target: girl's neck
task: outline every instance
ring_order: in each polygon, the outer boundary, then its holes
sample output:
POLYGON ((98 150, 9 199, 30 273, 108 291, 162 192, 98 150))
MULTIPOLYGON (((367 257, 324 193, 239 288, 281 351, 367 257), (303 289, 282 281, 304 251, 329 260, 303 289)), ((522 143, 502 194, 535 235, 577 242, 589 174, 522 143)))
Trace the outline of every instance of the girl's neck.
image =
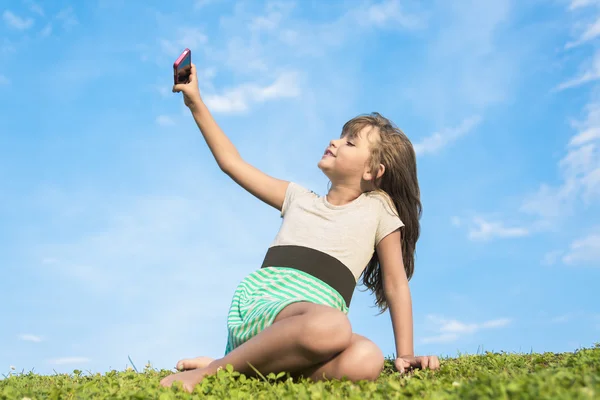
POLYGON ((349 203, 353 201, 359 197, 363 192, 358 188, 354 188, 341 185, 333 185, 326 196, 327 202, 333 205, 338 206, 344 205, 349 203))

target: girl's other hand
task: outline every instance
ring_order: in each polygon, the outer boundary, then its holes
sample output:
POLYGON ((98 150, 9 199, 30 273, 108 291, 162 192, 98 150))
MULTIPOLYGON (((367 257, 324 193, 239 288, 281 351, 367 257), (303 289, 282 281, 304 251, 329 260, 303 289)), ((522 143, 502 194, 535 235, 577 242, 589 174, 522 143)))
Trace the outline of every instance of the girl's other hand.
POLYGON ((439 369, 440 364, 437 356, 421 356, 413 357, 407 356, 398 357, 395 361, 395 366, 397 370, 401 373, 403 373, 407 370, 412 369, 427 369, 435 370, 439 369))
POLYGON ((173 92, 176 93, 182 92, 184 97, 184 102, 187 107, 192 110, 199 105, 202 101, 199 90, 198 86, 197 75, 195 64, 191 63, 191 71, 190 75, 189 82, 184 84, 177 84, 173 86, 173 92))

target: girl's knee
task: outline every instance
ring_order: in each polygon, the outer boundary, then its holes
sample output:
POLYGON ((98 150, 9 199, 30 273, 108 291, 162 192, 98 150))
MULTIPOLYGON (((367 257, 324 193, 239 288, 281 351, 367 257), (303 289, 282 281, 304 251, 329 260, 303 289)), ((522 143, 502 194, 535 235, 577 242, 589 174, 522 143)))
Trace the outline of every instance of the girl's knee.
POLYGON ((352 330, 350 322, 346 315, 340 311, 332 309, 325 311, 306 314, 306 320, 302 327, 300 339, 303 347, 312 354, 324 357, 332 356, 344 350, 350 346, 352 338, 352 330))
POLYGON ((384 356, 382 352, 376 344, 369 340, 363 339, 353 344, 352 349, 353 354, 351 358, 354 364, 360 367, 354 380, 376 380, 382 372, 384 365, 384 356))

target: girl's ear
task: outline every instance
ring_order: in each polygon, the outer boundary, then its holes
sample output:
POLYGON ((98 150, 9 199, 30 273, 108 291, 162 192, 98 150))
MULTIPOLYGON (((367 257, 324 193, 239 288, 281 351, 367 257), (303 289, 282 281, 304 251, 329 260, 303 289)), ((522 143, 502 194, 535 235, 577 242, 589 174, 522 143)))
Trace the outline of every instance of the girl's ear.
POLYGON ((382 164, 380 164, 378 170, 376 179, 380 179, 383 175, 385 171, 385 166, 382 164))
MULTIPOLYGON (((376 176, 376 180, 380 179, 383 175, 385 171, 385 167, 383 164, 379 164, 379 165, 376 176)), ((363 179, 366 181, 372 181, 373 179, 373 175, 370 170, 369 172, 368 170, 364 172, 363 179)))

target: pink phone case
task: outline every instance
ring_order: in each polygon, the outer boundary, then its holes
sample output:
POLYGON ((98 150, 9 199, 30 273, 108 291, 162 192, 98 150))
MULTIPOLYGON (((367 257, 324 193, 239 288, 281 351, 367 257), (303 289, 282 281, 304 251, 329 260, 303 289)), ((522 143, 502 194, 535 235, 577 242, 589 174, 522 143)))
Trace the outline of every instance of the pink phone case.
POLYGON ((174 74, 174 84, 182 83, 186 83, 189 81, 182 81, 177 78, 180 76, 184 77, 187 76, 188 78, 191 71, 191 49, 186 48, 177 59, 173 64, 174 74))

